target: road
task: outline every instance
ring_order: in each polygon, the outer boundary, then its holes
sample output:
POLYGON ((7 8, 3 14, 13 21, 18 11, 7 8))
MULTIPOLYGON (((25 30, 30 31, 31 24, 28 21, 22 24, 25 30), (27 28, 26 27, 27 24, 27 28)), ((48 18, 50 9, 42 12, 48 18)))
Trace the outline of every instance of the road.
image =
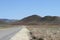
POLYGON ((15 34, 22 29, 21 27, 17 28, 19 27, 11 27, 9 28, 8 28, 0 30, 0 40, 9 40, 13 35, 14 37, 14 33, 15 34))

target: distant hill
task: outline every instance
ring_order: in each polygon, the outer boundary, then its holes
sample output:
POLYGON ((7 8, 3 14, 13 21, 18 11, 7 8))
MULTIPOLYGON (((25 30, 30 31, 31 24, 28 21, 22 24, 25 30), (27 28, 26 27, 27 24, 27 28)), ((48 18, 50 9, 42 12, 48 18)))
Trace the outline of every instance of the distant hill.
POLYGON ((4 19, 0 19, 0 25, 3 24, 1 25, 5 24, 3 25, 8 24, 9 24, 16 21, 16 20, 4 19))
POLYGON ((60 17, 56 16, 48 16, 42 17, 38 15, 32 15, 27 17, 26 17, 20 20, 16 20, 12 19, 13 20, 9 19, 0 19, 0 25, 2 24, 6 24, 19 25, 36 25, 45 24, 56 25, 60 25, 60 17))
POLYGON ((15 25, 34 25, 47 24, 56 24, 54 25, 60 24, 60 17, 54 16, 47 16, 43 17, 36 15, 31 15, 33 16, 29 16, 22 19, 13 23, 15 25))

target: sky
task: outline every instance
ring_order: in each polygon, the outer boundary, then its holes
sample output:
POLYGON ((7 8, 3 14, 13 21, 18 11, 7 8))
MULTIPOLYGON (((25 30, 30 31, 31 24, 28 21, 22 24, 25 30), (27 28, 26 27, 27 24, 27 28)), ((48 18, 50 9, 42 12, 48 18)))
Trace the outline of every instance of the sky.
POLYGON ((0 0, 0 18, 9 19, 21 19, 28 16, 33 15, 45 16, 49 16, 47 15, 52 16, 60 16, 60 0, 0 0))

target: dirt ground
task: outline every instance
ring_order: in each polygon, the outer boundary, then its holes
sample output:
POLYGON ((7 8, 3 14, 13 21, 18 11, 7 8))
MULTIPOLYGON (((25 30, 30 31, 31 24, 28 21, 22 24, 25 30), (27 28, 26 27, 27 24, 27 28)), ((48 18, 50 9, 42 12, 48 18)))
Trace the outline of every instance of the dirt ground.
POLYGON ((39 39, 44 40, 60 40, 60 26, 56 25, 30 25, 26 27, 32 32, 32 36, 35 37, 35 40, 41 40, 39 39))

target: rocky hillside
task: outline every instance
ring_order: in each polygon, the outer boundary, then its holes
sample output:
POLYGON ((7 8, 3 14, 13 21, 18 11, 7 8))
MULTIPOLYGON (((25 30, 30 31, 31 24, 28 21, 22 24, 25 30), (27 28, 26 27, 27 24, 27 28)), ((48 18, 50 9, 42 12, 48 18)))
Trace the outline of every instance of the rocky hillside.
POLYGON ((29 16, 24 18, 23 19, 13 23, 15 25, 34 25, 47 24, 56 24, 54 25, 59 24, 60 24, 60 17, 54 16, 49 16, 41 17, 37 15, 31 15, 33 16, 29 16))

